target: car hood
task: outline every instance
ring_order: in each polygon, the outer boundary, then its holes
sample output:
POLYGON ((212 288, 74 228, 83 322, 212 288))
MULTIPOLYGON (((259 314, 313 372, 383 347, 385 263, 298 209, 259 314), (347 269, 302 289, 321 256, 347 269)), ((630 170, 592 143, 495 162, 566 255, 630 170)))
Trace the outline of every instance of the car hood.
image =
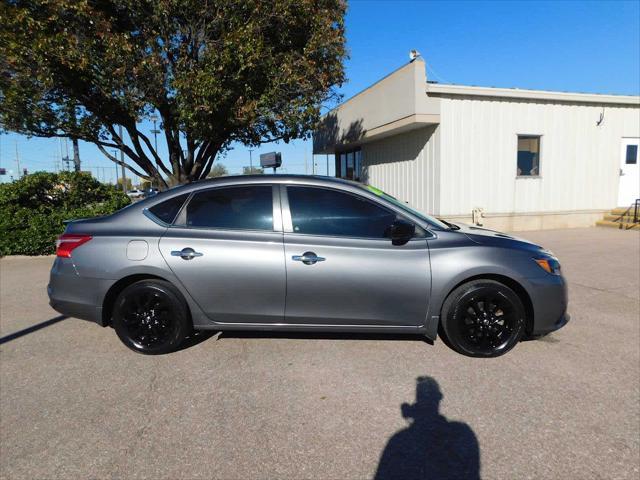
POLYGON ((457 231, 464 234, 474 242, 482 245, 527 250, 538 252, 546 250, 541 246, 524 239, 511 235, 488 229, 460 223, 455 224, 461 228, 457 231))

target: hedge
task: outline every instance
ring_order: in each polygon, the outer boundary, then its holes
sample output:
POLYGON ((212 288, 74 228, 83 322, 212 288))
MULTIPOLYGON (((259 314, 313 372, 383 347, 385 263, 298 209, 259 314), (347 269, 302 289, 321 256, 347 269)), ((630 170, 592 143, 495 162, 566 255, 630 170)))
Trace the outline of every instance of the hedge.
POLYGON ((0 255, 42 255, 55 253, 55 240, 64 230, 64 221, 110 214, 129 204, 131 200, 121 191, 117 190, 114 186, 100 183, 88 173, 80 172, 63 172, 59 173, 37 172, 10 183, 0 184, 0 255))

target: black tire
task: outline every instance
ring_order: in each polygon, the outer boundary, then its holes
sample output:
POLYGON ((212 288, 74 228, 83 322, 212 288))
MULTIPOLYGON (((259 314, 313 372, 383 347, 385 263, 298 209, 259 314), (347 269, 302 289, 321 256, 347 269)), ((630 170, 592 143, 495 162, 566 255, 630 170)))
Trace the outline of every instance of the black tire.
POLYGON ((113 325, 120 340, 129 348, 139 353, 152 355, 169 353, 178 349, 192 329, 190 317, 186 302, 180 292, 169 282, 154 279, 139 281, 125 288, 116 298, 113 309, 113 325))
POLYGON ((461 354, 472 357, 498 357, 508 352, 521 340, 525 332, 525 309, 518 295, 506 285, 493 280, 478 279, 461 285, 451 292, 444 303, 441 314, 441 332, 447 345, 461 354))

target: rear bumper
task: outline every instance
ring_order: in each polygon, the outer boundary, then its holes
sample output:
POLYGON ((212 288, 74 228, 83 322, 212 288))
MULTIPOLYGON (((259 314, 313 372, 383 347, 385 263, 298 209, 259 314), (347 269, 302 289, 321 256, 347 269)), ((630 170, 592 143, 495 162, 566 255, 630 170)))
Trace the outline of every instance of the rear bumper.
POLYGON ((70 260, 56 258, 50 274, 50 279, 47 289, 50 306, 60 313, 67 316, 91 321, 103 325, 101 304, 97 301, 102 284, 102 280, 83 277, 78 276, 70 260))

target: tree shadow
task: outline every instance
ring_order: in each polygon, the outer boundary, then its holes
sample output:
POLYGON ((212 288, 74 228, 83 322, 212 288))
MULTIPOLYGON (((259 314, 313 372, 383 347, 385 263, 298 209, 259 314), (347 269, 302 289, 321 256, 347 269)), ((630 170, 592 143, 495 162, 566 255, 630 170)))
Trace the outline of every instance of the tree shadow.
POLYGON ((318 123, 313 135, 313 149, 314 153, 334 153, 335 149, 340 149, 341 146, 360 142, 367 132, 363 127, 363 120, 359 119, 351 122, 346 128, 342 128, 335 112, 330 112, 323 117, 318 123))
POLYGON ((431 377, 425 376, 416 378, 416 400, 414 404, 402 403, 401 410, 403 418, 410 419, 410 425, 393 435, 387 444, 381 456, 375 478, 377 480, 401 479, 406 480, 445 479, 480 479, 480 455, 478 441, 472 429, 464 422, 452 422, 439 413, 440 402, 443 397, 437 382, 431 377))

